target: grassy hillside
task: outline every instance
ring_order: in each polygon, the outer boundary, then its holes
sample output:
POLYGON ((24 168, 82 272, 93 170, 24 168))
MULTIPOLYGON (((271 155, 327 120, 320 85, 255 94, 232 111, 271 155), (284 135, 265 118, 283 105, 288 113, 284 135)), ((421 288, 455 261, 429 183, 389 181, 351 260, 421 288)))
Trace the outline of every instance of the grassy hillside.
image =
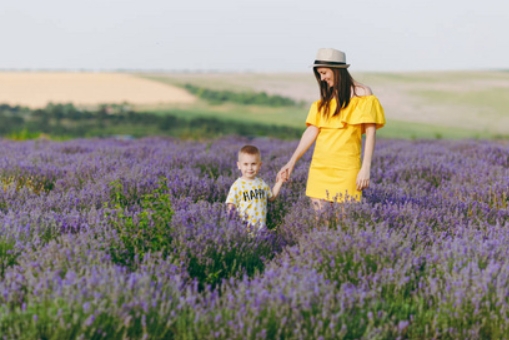
MULTIPOLYGON (((426 72, 404 73, 352 73, 357 80, 370 86, 384 106, 388 123, 386 127, 378 132, 380 136, 395 138, 509 138, 509 72, 496 71, 476 72, 426 72)), ((192 73, 170 74, 160 73, 158 74, 139 74, 139 76, 168 84, 182 86, 189 84, 217 90, 242 91, 259 91, 286 96, 298 101, 304 101, 306 105, 294 108, 265 108, 234 105, 212 105, 202 102, 187 106, 183 115, 190 116, 197 114, 246 121, 303 127, 303 123, 307 113, 307 105, 317 99, 317 86, 312 74, 265 74, 253 73, 233 74, 192 73)), ((161 112, 164 108, 152 108, 161 112)))
MULTIPOLYGON (((105 115, 116 114, 110 109, 115 105, 140 114, 150 113, 167 118, 171 116, 179 118, 186 130, 194 128, 196 120, 203 122, 210 118, 220 119, 226 130, 231 131, 231 126, 243 126, 242 131, 254 129, 257 123, 268 129, 284 131, 289 127, 303 130, 309 104, 318 98, 317 84, 310 69, 307 73, 176 73, 100 74, 62 73, 56 74, 37 72, 32 74, 14 73, 0 74, 7 78, 5 91, 0 93, 0 105, 7 104, 41 108, 42 103, 66 104, 71 102, 81 110, 104 111, 105 115), (185 88, 190 89, 194 96, 187 92, 185 88), (36 99, 39 106, 33 106, 36 99)), ((509 139, 509 71, 450 72, 362 73, 351 70, 355 79, 370 86, 383 105, 387 119, 387 126, 379 131, 379 136, 391 138, 500 138, 509 139)), ((4 134, 17 133, 19 129, 35 132, 63 124, 60 133, 72 127, 65 114, 55 116, 46 127, 37 125, 28 112, 22 117, 16 113, 0 110, 0 126, 4 134)), ((145 120, 152 122, 152 127, 138 125, 98 125, 102 133, 109 133, 109 128, 119 134, 146 135, 157 134, 161 129, 156 122, 162 117, 150 118, 146 115, 145 120)), ((82 123, 80 130, 93 128, 82 123)), ((97 116, 90 124, 94 124, 103 118, 97 116)), ((99 133, 87 130, 79 133, 99 133)))

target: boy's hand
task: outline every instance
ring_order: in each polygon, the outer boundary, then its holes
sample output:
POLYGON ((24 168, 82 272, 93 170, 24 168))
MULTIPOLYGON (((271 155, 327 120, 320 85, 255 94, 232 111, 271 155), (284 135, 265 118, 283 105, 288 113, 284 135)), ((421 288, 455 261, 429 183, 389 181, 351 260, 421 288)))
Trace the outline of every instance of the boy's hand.
POLYGON ((280 173, 277 173, 276 179, 276 183, 281 182, 279 181, 283 181, 282 176, 281 177, 280 173))

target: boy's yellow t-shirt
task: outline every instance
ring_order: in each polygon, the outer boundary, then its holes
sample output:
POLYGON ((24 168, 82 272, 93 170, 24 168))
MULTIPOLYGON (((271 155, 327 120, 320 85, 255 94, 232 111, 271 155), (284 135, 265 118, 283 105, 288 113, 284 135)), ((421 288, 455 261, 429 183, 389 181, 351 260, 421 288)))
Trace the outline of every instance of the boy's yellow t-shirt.
POLYGON ((235 181, 231 187, 226 200, 226 203, 230 203, 235 205, 237 211, 243 219, 251 225, 255 225, 263 228, 266 224, 267 200, 272 197, 272 191, 268 184, 258 177, 252 180, 248 180, 240 178, 235 181))

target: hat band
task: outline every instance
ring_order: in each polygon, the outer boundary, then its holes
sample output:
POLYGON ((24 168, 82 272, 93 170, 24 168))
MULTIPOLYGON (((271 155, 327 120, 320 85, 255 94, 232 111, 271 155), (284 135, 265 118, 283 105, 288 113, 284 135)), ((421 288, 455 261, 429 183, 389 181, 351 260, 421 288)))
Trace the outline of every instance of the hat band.
POLYGON ((317 65, 315 64, 320 64, 337 65, 346 65, 346 63, 344 62, 339 62, 327 61, 319 60, 315 60, 314 64, 317 65))

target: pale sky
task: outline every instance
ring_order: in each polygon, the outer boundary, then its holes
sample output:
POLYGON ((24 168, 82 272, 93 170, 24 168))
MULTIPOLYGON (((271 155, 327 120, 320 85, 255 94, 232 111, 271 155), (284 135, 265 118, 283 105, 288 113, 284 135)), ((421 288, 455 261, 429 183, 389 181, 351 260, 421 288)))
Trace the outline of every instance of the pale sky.
POLYGON ((353 71, 481 70, 509 68, 509 0, 419 0, 211 0, 0 0, 0 70, 29 69, 106 70, 125 69, 183 71, 212 71, 307 72, 319 47, 331 47, 344 50, 353 71))

